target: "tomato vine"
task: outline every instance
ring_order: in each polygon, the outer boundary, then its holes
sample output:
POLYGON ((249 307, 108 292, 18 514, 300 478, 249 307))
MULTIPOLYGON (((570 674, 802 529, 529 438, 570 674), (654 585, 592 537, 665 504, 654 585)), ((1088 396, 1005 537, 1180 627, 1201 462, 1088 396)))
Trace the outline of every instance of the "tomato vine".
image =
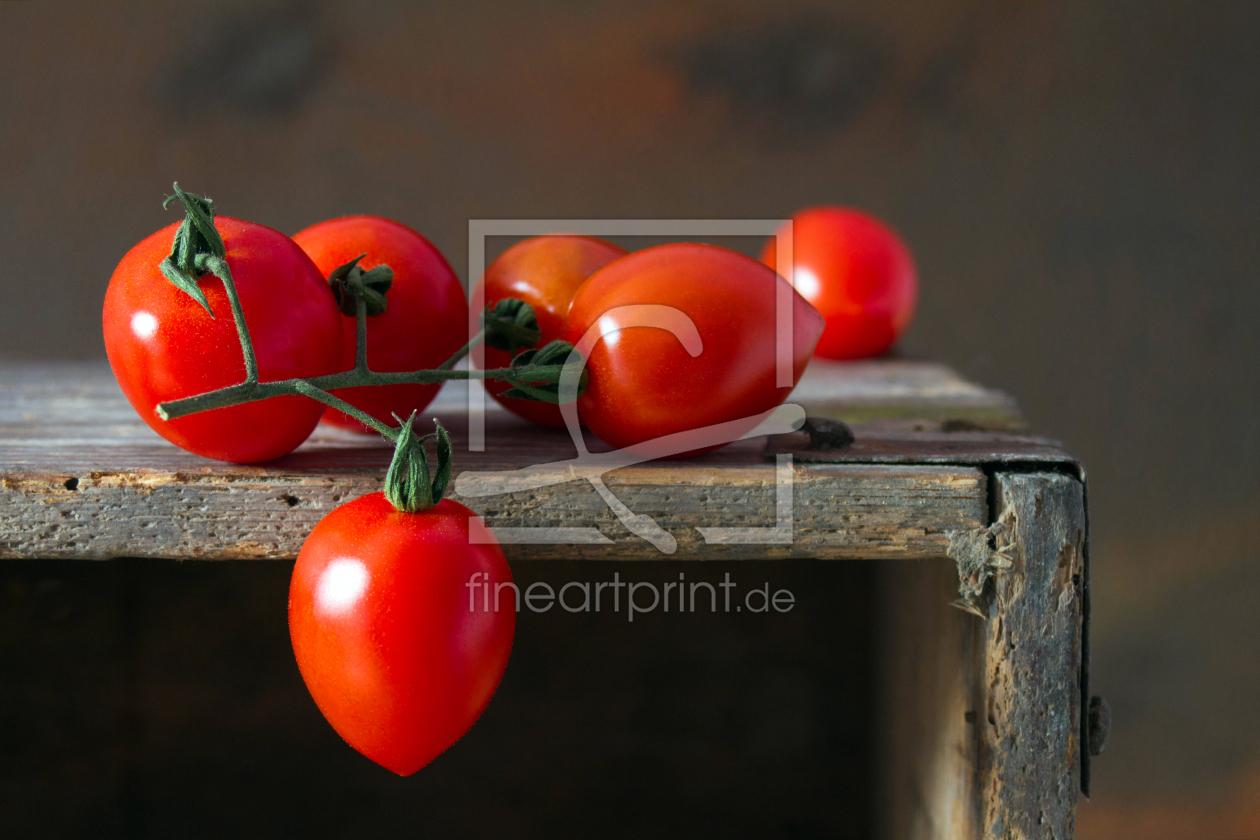
MULTIPOLYGON (((187 213, 173 239, 171 253, 158 265, 164 277, 213 315, 197 279, 209 273, 221 279, 231 308, 247 373, 244 382, 156 405, 157 415, 167 421, 202 412, 288 395, 302 395, 350 415, 395 444, 395 453, 386 482, 387 496, 397 509, 412 512, 427 509, 441 500, 450 471, 450 439, 439 423, 436 432, 420 437, 410 430, 415 415, 390 426, 329 392, 341 388, 404 384, 433 384, 449 380, 503 380, 512 386, 512 397, 560 404, 559 384, 567 369, 582 367, 569 342, 554 341, 537 350, 523 350, 538 343, 540 334, 532 306, 516 298, 498 300, 482 312, 480 332, 437 368, 402 372, 372 372, 367 361, 367 318, 381 314, 388 304, 387 294, 394 272, 386 265, 365 271, 356 264, 362 256, 334 270, 328 278, 341 312, 356 316, 356 362, 351 370, 327 375, 260 382, 257 361, 223 241, 214 226, 215 208, 210 199, 183 191, 175 184, 174 193, 163 205, 179 200, 187 213), (453 369, 479 341, 514 355, 510 367, 485 370, 453 369), (430 483, 423 443, 435 437, 438 445, 438 476, 430 483)), ((579 397, 586 388, 587 374, 583 370, 576 393, 579 397)))

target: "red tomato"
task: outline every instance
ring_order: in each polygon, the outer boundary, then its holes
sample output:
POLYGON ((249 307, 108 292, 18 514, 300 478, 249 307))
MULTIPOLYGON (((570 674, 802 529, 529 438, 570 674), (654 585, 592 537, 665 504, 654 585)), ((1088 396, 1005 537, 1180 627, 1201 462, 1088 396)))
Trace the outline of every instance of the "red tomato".
MULTIPOLYGON (((573 235, 550 235, 527 239, 512 246, 491 264, 481 282, 486 306, 508 297, 519 298, 533 307, 541 335, 537 348, 563 337, 565 317, 574 293, 591 274, 625 255, 626 251, 618 246, 596 238, 573 235)), ((486 391, 506 408, 522 417, 551 428, 564 428, 564 421, 557 406, 548 403, 499 397, 512 386, 504 381, 486 381, 486 391)), ((485 347, 485 369, 508 367, 512 358, 507 352, 485 347)))
POLYGON ((505 670, 514 635, 517 602, 513 588, 495 586, 513 581, 499 544, 470 544, 470 528, 485 529, 470 509, 448 499, 421 513, 397 512, 381 493, 374 493, 337 508, 322 519, 304 542, 292 575, 289 603, 290 632, 297 663, 314 701, 337 732, 356 750, 392 771, 404 776, 416 772, 455 742, 473 725, 490 701, 505 670))
MULTIPOLYGON (((324 407, 302 396, 286 396, 163 421, 154 413, 157 404, 241 383, 245 378, 244 360, 222 280, 209 274, 199 281, 216 318, 163 276, 157 265, 169 254, 178 222, 160 230, 131 249, 114 272, 105 297, 103 319, 105 345, 112 370, 129 402, 152 428, 172 443, 198 455, 225 461, 245 463, 274 459, 293 450, 307 438, 319 419, 324 407)), ((324 375, 337 369, 342 341, 341 317, 332 294, 316 266, 288 237, 270 228, 219 215, 214 222, 225 243, 229 262, 255 350, 261 381, 324 375)))
MULTIPOLYGON (((917 271, 908 248, 893 230, 874 217, 856 210, 834 207, 818 207, 801 211, 793 216, 793 268, 795 288, 821 312, 827 325, 815 351, 818 356, 835 359, 852 359, 876 356, 886 352, 906 330, 914 314, 918 290, 917 271)), ((762 261, 775 268, 775 239, 771 237, 763 250, 762 261)))
MULTIPOLYGON (((398 222, 371 216, 353 216, 321 222, 293 236, 325 276, 362 254, 368 255, 357 264, 366 271, 384 263, 394 271, 394 281, 387 294, 386 312, 367 318, 367 352, 369 368, 378 372, 401 372, 438 367, 467 341, 468 310, 466 297, 459 280, 441 253, 425 237, 398 222)), ((393 414, 403 418, 428 406, 442 385, 405 384, 341 389, 331 392, 388 425, 396 425, 393 414)), ((356 318, 344 316, 344 341, 339 370, 350 370, 355 364, 356 318)), ((372 432, 358 421, 330 407, 323 421, 342 428, 372 432)))
MULTIPOLYGON (((786 399, 792 388, 776 386, 776 291, 785 281, 761 263, 738 253, 710 245, 684 243, 657 246, 630 254, 594 274, 575 294, 568 314, 565 339, 577 345, 592 325, 599 324, 606 336, 588 352, 589 387, 578 403, 579 414, 597 436, 618 449, 662 436, 747 417, 774 408, 786 399), (677 336, 664 329, 648 327, 624 328, 608 336, 608 328, 627 321, 609 313, 612 308, 637 304, 660 304, 679 310, 693 321, 703 347, 694 358, 677 336)), ((800 379, 823 327, 822 317, 800 295, 793 293, 793 384, 800 379)))

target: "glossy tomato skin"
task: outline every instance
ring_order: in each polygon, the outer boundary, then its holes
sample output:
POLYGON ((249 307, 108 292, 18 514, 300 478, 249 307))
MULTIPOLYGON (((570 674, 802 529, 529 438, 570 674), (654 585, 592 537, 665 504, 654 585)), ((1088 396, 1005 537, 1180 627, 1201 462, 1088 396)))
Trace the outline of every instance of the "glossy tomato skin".
MULTIPOLYGON (((532 306, 537 317, 541 338, 536 347, 564 337, 565 318, 575 291, 597 270, 626 255, 625 249, 598 238, 574 235, 550 235, 525 239, 508 249, 491 264, 480 283, 486 306, 508 297, 520 299, 532 306)), ((507 382, 486 381, 486 391, 507 409, 538 424, 552 428, 564 428, 564 421, 557 406, 547 403, 500 397, 511 387, 507 382)), ((506 352, 486 346, 484 360, 486 369, 508 367, 512 357, 506 352)))
MULTIPOLYGON (((438 249, 419 233, 395 221, 373 216, 353 216, 320 222, 296 234, 293 239, 308 253, 325 277, 336 268, 366 253, 358 265, 366 270, 382 264, 390 265, 395 277, 388 292, 386 312, 367 318, 367 348, 369 368, 379 372, 398 372, 436 368, 467 341, 468 303, 458 278, 438 249)), ((422 411, 434 398, 442 385, 403 384, 335 390, 334 394, 385 423, 396 426, 393 414, 405 419, 413 411, 422 411)), ((352 369, 355 361, 356 318, 344 316, 343 343, 339 371, 352 369)), ((328 408, 323 421, 341 428, 370 432, 362 423, 339 411, 328 408)))
MULTIPOLYGON (((726 249, 704 244, 680 243, 653 247, 628 255, 593 275, 576 293, 567 316, 566 339, 577 345, 593 324, 610 322, 612 308, 637 304, 660 304, 680 310, 694 323, 704 347, 694 358, 673 334, 650 326, 624 329, 594 345, 588 356, 589 388, 578 401, 579 415, 599 438, 619 449, 666 435, 748 417, 781 405, 792 389, 776 386, 776 292, 786 281, 758 261, 726 249)), ((821 316, 800 295, 793 293, 793 383, 799 381, 823 327, 821 316)))
POLYGON ((514 635, 516 602, 513 588, 502 587, 499 609, 495 610, 495 585, 513 581, 501 548, 469 508, 447 499, 422 514, 396 512, 382 493, 374 493, 335 509, 320 521, 302 546, 290 583, 289 620, 294 653, 302 676, 315 702, 337 732, 356 750, 395 773, 406 776, 419 770, 457 740, 474 724, 489 702, 505 670, 514 635), (489 544, 469 544, 470 527, 486 534, 489 544), (468 587, 470 582, 488 582, 491 588, 468 587))
MULTIPOLYGON (((814 353, 822 358, 855 359, 880 355, 887 352, 912 322, 918 291, 917 270, 909 250, 896 232, 875 217, 856 210, 837 207, 815 207, 793 214, 793 268, 795 288, 821 312, 827 325, 814 353)), ((761 260, 771 267, 776 266, 775 239, 771 237, 763 251, 761 260)))
MULTIPOLYGON (((157 266, 169 253, 178 224, 172 224, 133 246, 115 270, 105 296, 102 328, 111 368, 127 399, 149 426, 172 443, 200 456, 244 464, 272 459, 292 451, 310 435, 324 407, 304 397, 290 396, 219 409, 163 422, 154 411, 157 404, 240 383, 245 379, 245 366, 228 299, 221 280, 208 274, 199 281, 215 315, 213 320, 198 303, 166 280, 157 266)), ((226 245, 228 259, 254 346, 261 382, 333 373, 340 359, 342 339, 341 318, 331 292, 315 265, 287 236, 266 227, 219 215, 214 222, 226 245)))

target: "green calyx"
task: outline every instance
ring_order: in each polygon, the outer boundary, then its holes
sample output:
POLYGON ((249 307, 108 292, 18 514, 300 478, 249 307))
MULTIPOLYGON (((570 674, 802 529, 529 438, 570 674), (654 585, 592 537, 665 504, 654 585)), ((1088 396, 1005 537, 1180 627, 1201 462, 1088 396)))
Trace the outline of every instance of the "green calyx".
POLYGON ((366 305, 366 315, 375 317, 383 314, 387 307, 386 294, 392 285, 394 273, 390 266, 382 264, 366 271, 358 266, 358 262, 367 256, 363 254, 351 261, 335 269, 329 274, 328 281, 340 310, 345 315, 355 317, 357 313, 357 302, 361 297, 366 305))
POLYGON ((517 351, 535 345, 541 338, 535 313, 531 305, 521 300, 513 298, 506 298, 486 307, 482 314, 482 327, 485 332, 485 342, 487 346, 515 355, 517 351))
POLYGON ((198 280, 202 275, 211 274, 222 277, 226 270, 226 247, 213 222, 215 213, 213 203, 209 198, 183 192, 176 182, 173 186, 175 194, 166 198, 163 204, 164 209, 173 201, 179 200, 185 208, 186 215, 175 235, 170 255, 159 264, 160 271, 171 283, 197 301, 213 319, 213 313, 198 280))
POLYGON ((408 513, 416 513, 429 509, 441 501, 449 484, 452 466, 452 444, 448 433, 439 421, 434 420, 436 432, 419 437, 411 430, 415 416, 414 412, 406 421, 402 421, 395 443, 394 454, 386 475, 384 492, 388 500, 397 511, 408 513), (436 439, 437 468, 431 480, 425 444, 431 439, 436 439))
MULTIPOLYGON (((522 351, 513 358, 510 369, 524 371, 545 366, 565 366, 574 350, 573 345, 568 342, 556 340, 536 350, 532 349, 522 351)), ((513 378, 508 380, 513 387, 499 396, 532 401, 539 401, 560 404, 560 381, 545 383, 533 382, 513 378)), ((589 377, 587 370, 583 368, 576 395, 581 396, 587 388, 589 377)))

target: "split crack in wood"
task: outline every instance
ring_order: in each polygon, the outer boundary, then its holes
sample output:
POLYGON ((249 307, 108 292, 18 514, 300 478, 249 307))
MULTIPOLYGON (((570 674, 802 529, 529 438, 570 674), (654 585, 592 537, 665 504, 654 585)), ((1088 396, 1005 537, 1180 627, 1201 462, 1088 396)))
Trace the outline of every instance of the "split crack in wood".
POLYGON ((968 530, 947 531, 948 544, 946 555, 956 563, 959 577, 959 599, 952 603, 958 608, 982 618, 986 617, 981 605, 988 582, 997 574, 1011 567, 1018 518, 1015 508, 1007 509, 997 521, 987 527, 968 530))

